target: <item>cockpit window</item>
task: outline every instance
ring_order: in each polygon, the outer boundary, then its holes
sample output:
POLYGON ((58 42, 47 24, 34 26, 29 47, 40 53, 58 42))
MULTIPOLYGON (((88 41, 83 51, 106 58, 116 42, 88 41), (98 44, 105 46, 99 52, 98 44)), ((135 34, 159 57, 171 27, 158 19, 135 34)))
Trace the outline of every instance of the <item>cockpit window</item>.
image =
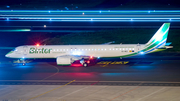
POLYGON ((17 49, 13 49, 12 51, 17 51, 17 49))

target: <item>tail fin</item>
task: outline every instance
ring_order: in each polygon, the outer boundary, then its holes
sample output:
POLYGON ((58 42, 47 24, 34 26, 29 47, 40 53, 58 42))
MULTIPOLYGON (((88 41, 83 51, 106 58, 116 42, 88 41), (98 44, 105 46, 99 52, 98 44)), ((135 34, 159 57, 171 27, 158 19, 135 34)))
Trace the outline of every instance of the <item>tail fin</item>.
POLYGON ((146 47, 151 47, 160 48, 164 48, 166 43, 167 38, 170 25, 170 23, 164 23, 154 35, 148 42, 147 44, 146 42, 146 47))

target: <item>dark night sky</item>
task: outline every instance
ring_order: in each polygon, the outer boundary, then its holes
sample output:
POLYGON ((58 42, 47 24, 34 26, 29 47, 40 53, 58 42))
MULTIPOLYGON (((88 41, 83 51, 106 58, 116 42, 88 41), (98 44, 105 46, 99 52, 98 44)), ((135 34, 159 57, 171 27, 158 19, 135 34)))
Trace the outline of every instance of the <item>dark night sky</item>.
POLYGON ((107 9, 132 9, 130 10, 137 9, 145 9, 149 10, 154 9, 179 9, 179 4, 180 4, 178 0, 1 0, 0 3, 0 9, 38 9, 52 10, 63 9, 66 7, 70 10, 74 10, 91 9, 97 10, 102 9, 100 10, 107 9))

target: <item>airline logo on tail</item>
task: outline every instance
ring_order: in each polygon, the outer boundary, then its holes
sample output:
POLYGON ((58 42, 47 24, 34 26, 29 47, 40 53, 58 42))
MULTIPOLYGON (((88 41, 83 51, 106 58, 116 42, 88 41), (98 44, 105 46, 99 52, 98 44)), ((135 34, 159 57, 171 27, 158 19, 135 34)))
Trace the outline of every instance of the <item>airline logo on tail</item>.
POLYGON ((145 49, 143 51, 147 53, 154 51, 156 49, 160 48, 164 48, 166 43, 167 38, 170 25, 170 23, 164 23, 155 34, 148 42, 146 45, 145 49))

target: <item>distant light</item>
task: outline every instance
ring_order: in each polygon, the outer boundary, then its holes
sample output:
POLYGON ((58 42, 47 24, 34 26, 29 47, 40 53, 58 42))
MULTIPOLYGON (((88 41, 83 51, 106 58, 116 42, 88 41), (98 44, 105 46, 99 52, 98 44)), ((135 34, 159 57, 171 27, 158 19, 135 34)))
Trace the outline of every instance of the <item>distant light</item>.
POLYGON ((90 20, 93 21, 93 19, 90 20))
POLYGON ((51 17, 50 20, 51 22, 51 17))
POLYGON ((7 18, 7 21, 9 21, 9 18, 7 18))
POLYGON ((84 15, 84 11, 82 14, 84 15))
POLYGON ((98 59, 100 58, 99 56, 98 59))
POLYGON ((49 13, 51 12, 50 10, 49 13))
POLYGON ((69 10, 69 8, 67 7, 64 8, 67 10, 69 10))
POLYGON ((36 46, 39 46, 39 44, 36 44, 36 46))
POLYGON ((26 57, 21 57, 24 59, 26 57))
POLYGON ((8 8, 10 8, 10 6, 5 6, 8 8))
POLYGON ((94 58, 92 57, 94 56, 90 56, 90 59, 94 58))
POLYGON ((130 20, 133 21, 133 19, 130 20))
POLYGON ((150 11, 147 12, 150 13, 150 11))
POLYGON ((172 20, 170 19, 169 19, 170 21, 172 20))
POLYGON ((98 12, 101 13, 101 11, 98 12))
POLYGON ((144 52, 140 52, 140 54, 144 54, 144 52))
POLYGON ((43 26, 46 27, 46 25, 43 26))

